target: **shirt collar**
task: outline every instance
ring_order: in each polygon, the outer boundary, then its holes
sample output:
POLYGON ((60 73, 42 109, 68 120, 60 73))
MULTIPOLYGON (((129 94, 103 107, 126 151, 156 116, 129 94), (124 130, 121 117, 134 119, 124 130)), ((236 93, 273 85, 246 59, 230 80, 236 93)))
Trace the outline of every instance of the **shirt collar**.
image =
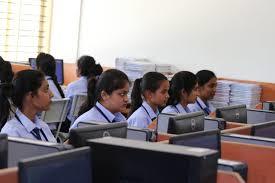
POLYGON ((187 113, 187 112, 183 106, 179 103, 174 107, 176 107, 179 113, 187 113))
POLYGON ((197 97, 197 101, 203 109, 207 108, 208 107, 208 103, 206 101, 206 103, 203 101, 202 100, 200 97, 197 97))
POLYGON ((147 111, 148 112, 151 119, 156 118, 159 113, 158 109, 157 112, 158 113, 155 113, 149 104, 145 101, 144 100, 142 104, 143 106, 147 111))
POLYGON ((45 76, 46 81, 47 80, 51 80, 53 78, 50 76, 45 76))
POLYGON ((86 76, 82 76, 78 79, 83 80, 87 80, 87 77, 86 76))
POLYGON ((96 106, 104 113, 109 120, 110 121, 112 122, 116 116, 115 117, 116 113, 114 114, 112 113, 102 105, 98 102, 96 102, 96 106))
POLYGON ((42 128, 41 124, 41 120, 36 116, 35 117, 34 122, 33 122, 18 109, 16 110, 16 114, 20 120, 22 124, 26 129, 29 133, 30 132, 35 128, 39 128, 40 129, 42 128))

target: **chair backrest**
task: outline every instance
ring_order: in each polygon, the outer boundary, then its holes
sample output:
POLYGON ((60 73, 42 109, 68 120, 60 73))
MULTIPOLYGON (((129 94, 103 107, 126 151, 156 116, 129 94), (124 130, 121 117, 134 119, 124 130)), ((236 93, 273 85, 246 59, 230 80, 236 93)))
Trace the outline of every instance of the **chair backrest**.
POLYGON ((41 119, 47 123, 56 123, 65 121, 68 108, 67 110, 67 108, 69 101, 69 99, 68 98, 64 98, 62 99, 56 99, 52 100, 52 102, 50 106, 50 109, 46 111, 43 111, 41 115, 41 119))
MULTIPOLYGON (((52 100, 52 102, 50 106, 50 109, 46 111, 43 111, 41 115, 41 119, 49 125, 52 130, 51 125, 52 124, 58 124, 58 126, 55 134, 55 138, 58 138, 62 123, 63 122, 67 119, 66 118, 68 111, 68 106, 70 99, 68 98, 64 98, 62 99, 56 99, 52 100)), ((52 129, 56 129, 56 127, 55 127, 52 129)))
POLYGON ((74 95, 72 100, 72 104, 71 106, 69 115, 73 117, 77 117, 79 112, 80 108, 82 105, 87 99, 87 95, 85 94, 76 94, 78 95, 74 95))
POLYGON ((57 123, 64 122, 66 118, 67 110, 68 110, 67 107, 69 102, 69 98, 65 98, 61 99, 56 99, 52 100, 52 102, 50 106, 50 109, 46 111, 43 111, 41 115, 41 118, 44 122, 49 123, 57 123))

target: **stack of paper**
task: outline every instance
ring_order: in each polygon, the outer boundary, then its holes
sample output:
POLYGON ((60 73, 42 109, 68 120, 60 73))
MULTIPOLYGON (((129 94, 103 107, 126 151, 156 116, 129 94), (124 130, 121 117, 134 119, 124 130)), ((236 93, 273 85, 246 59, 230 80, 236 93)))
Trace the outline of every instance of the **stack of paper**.
POLYGON ((230 101, 230 105, 245 104, 247 105, 247 107, 253 108, 259 103, 260 103, 261 92, 261 88, 260 85, 255 84, 239 83, 235 83, 231 85, 230 101))
POLYGON ((156 66, 155 65, 155 64, 146 59, 127 58, 116 58, 116 68, 126 73, 130 80, 133 81, 138 78, 144 77, 143 76, 144 74, 151 71, 155 71, 156 66))
POLYGON ((158 72, 169 75, 173 73, 173 69, 171 64, 156 64, 156 66, 155 71, 158 72))
POLYGON ((224 80, 218 80, 217 83, 216 92, 214 98, 210 102, 215 108, 220 107, 228 106, 230 102, 230 97, 231 85, 235 82, 224 80))
POLYGON ((168 64, 158 64, 151 62, 147 59, 127 58, 116 58, 115 62, 116 66, 116 69, 118 69, 122 71, 127 74, 128 77, 132 84, 130 88, 129 95, 128 95, 130 100, 130 95, 132 90, 132 86, 133 86, 135 80, 139 78, 142 78, 145 73, 155 71, 162 73, 167 76, 169 77, 173 74, 172 71, 172 65, 168 64))

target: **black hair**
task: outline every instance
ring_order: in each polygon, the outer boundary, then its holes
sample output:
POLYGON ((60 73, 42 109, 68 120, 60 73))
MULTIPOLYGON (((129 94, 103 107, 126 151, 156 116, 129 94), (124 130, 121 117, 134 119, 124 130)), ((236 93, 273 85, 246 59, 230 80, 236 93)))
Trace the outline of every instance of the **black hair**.
POLYGON ((52 55, 41 52, 42 53, 39 53, 36 59, 36 62, 38 70, 42 71, 46 76, 50 76, 54 84, 58 90, 62 98, 65 98, 64 92, 62 90, 57 80, 57 77, 55 73, 56 69, 56 64, 55 59, 52 55))
POLYGON ((198 84, 199 86, 203 86, 204 85, 208 82, 213 78, 216 78, 216 75, 214 74, 215 73, 209 70, 200 70, 200 71, 196 73, 196 75, 198 79, 198 84))
POLYGON ((144 92, 148 90, 152 92, 154 92, 159 89, 162 81, 167 80, 167 77, 162 74, 158 72, 148 72, 141 78, 135 80, 132 91, 131 96, 131 106, 129 114, 129 116, 133 113, 141 106, 143 101, 142 96, 143 94, 144 96, 144 92))
POLYGON ((11 94, 12 87, 11 86, 11 82, 13 77, 13 73, 11 65, 9 62, 4 61, 2 57, 0 57, 0 129, 2 128, 4 123, 6 122, 8 118, 9 117, 4 114, 9 114, 9 108, 10 105, 9 100, 4 96, 10 96, 11 94))
POLYGON ((22 70, 17 73, 14 78, 12 82, 13 83, 7 83, 4 85, 6 88, 5 92, 1 92, 0 99, 1 103, 0 114, 0 124, 1 128, 4 126, 10 114, 11 110, 11 105, 9 101, 10 98, 12 102, 12 103, 21 110, 23 106, 24 97, 29 93, 27 92, 33 92, 33 94, 37 94, 38 89, 42 86, 42 82, 45 78, 43 73, 39 71, 35 70, 22 70))
POLYGON ((181 71, 177 73, 176 73, 171 80, 170 84, 169 95, 170 96, 168 100, 167 105, 175 105, 180 102, 181 98, 180 99, 181 95, 182 90, 183 90, 189 95, 192 91, 198 82, 197 76, 191 72, 187 71, 181 71))
POLYGON ((88 78, 98 76, 103 73, 103 69, 100 64, 96 64, 96 62, 94 58, 90 56, 86 55, 82 56, 77 60, 77 66, 81 76, 84 76, 88 78))
POLYGON ((96 103, 98 101, 101 99, 101 92, 104 91, 109 95, 111 95, 113 91, 120 89, 124 87, 126 83, 129 83, 129 79, 125 73, 119 70, 115 69, 110 69, 102 73, 98 79, 94 78, 91 78, 88 82, 88 97, 86 101, 81 107, 79 112, 79 116, 84 113, 91 109, 96 103))
POLYGON ((4 60, 0 55, 0 62, 3 62, 4 60))

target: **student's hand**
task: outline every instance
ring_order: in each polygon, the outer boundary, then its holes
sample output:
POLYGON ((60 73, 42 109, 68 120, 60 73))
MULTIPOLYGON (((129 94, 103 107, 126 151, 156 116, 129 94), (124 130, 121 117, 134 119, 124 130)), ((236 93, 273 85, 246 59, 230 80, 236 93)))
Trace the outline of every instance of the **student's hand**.
POLYGON ((216 118, 216 112, 212 112, 207 116, 211 117, 216 118))
POLYGON ((149 124, 148 127, 150 129, 151 129, 155 130, 157 125, 157 119, 156 119, 152 121, 153 122, 149 124))
POLYGON ((70 139, 66 140, 63 144, 69 144, 69 140, 70 139))

